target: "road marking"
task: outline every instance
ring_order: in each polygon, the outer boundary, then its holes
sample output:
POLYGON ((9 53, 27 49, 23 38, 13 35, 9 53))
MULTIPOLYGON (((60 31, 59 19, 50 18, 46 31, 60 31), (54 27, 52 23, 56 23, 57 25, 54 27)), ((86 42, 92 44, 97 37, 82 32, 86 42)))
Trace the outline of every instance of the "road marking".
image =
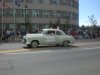
POLYGON ((89 43, 77 44, 72 44, 75 45, 79 45, 77 46, 86 45, 91 44, 89 45, 93 44, 97 44, 100 43, 100 42, 96 42, 94 43, 89 43))
POLYGON ((18 52, 27 51, 29 50, 24 49, 20 49, 18 50, 10 50, 0 51, 0 53, 11 53, 18 52))
POLYGON ((15 53, 4 53, 7 54, 13 55, 14 54, 14 55, 17 54, 28 54, 39 53, 48 53, 53 51, 36 51, 34 52, 25 52, 15 53))
POLYGON ((44 53, 51 53, 49 52, 53 53, 66 52, 66 51, 69 52, 76 51, 80 51, 84 50, 82 51, 87 50, 100 49, 100 47, 95 47, 91 48, 83 48, 75 50, 62 50, 58 51, 60 50, 56 51, 50 51, 52 50, 46 51, 41 51, 37 50, 39 51, 30 52, 26 51, 28 52, 16 52, 12 53, 14 52, 10 53, 11 52, 8 53, 4 53, 8 55, 13 55, 26 54, 31 54, 44 53))
POLYGON ((88 50, 95 49, 100 49, 100 47, 94 47, 92 48, 82 48, 87 50, 88 49, 88 50))

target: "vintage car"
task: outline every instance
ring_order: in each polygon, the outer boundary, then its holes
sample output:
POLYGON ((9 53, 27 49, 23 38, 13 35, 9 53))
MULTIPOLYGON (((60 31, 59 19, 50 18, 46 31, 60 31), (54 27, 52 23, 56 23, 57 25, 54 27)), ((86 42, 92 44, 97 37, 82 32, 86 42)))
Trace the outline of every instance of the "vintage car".
POLYGON ((26 34, 26 36, 24 36, 22 41, 24 41, 22 42, 28 46, 35 48, 39 46, 40 45, 61 45, 65 47, 69 45, 70 44, 74 43, 75 39, 71 36, 65 34, 62 30, 56 29, 42 29, 39 33, 33 34, 26 34))

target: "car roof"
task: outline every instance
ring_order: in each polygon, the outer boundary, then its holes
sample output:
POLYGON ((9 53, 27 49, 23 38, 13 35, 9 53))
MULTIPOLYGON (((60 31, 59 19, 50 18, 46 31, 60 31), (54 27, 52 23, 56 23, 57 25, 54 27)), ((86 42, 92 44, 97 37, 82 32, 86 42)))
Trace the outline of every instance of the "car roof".
POLYGON ((62 31, 58 29, 53 29, 49 28, 51 29, 42 29, 45 30, 49 30, 58 31, 62 31))

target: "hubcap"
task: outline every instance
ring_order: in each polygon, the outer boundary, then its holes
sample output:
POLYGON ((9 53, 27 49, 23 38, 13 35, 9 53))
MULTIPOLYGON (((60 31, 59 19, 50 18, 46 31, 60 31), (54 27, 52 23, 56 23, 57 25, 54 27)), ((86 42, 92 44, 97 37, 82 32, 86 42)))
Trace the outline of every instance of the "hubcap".
POLYGON ((32 41, 32 47, 35 48, 39 45, 38 44, 35 40, 33 43, 32 41))
POLYGON ((66 41, 64 41, 63 44, 64 47, 68 46, 68 42, 66 41))

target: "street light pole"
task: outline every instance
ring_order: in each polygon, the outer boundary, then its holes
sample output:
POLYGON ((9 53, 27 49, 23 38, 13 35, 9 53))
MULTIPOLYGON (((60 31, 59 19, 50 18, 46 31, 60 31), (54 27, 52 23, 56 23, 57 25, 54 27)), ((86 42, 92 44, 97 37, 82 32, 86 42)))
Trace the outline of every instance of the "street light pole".
POLYGON ((2 1, 2 35, 3 33, 3 29, 4 31, 3 26, 3 9, 4 11, 3 6, 3 0, 2 1))
POLYGON ((24 18, 25 24, 24 23, 25 27, 25 34, 27 32, 26 29, 27 31, 26 26, 27 28, 26 22, 27 24, 27 6, 25 1, 25 5, 23 9, 24 9, 24 14, 25 20, 24 18))
POLYGON ((14 31, 16 31, 15 21, 16 19, 15 15, 16 15, 15 3, 15 0, 13 0, 14 8, 13 14, 14 20, 14 31))

